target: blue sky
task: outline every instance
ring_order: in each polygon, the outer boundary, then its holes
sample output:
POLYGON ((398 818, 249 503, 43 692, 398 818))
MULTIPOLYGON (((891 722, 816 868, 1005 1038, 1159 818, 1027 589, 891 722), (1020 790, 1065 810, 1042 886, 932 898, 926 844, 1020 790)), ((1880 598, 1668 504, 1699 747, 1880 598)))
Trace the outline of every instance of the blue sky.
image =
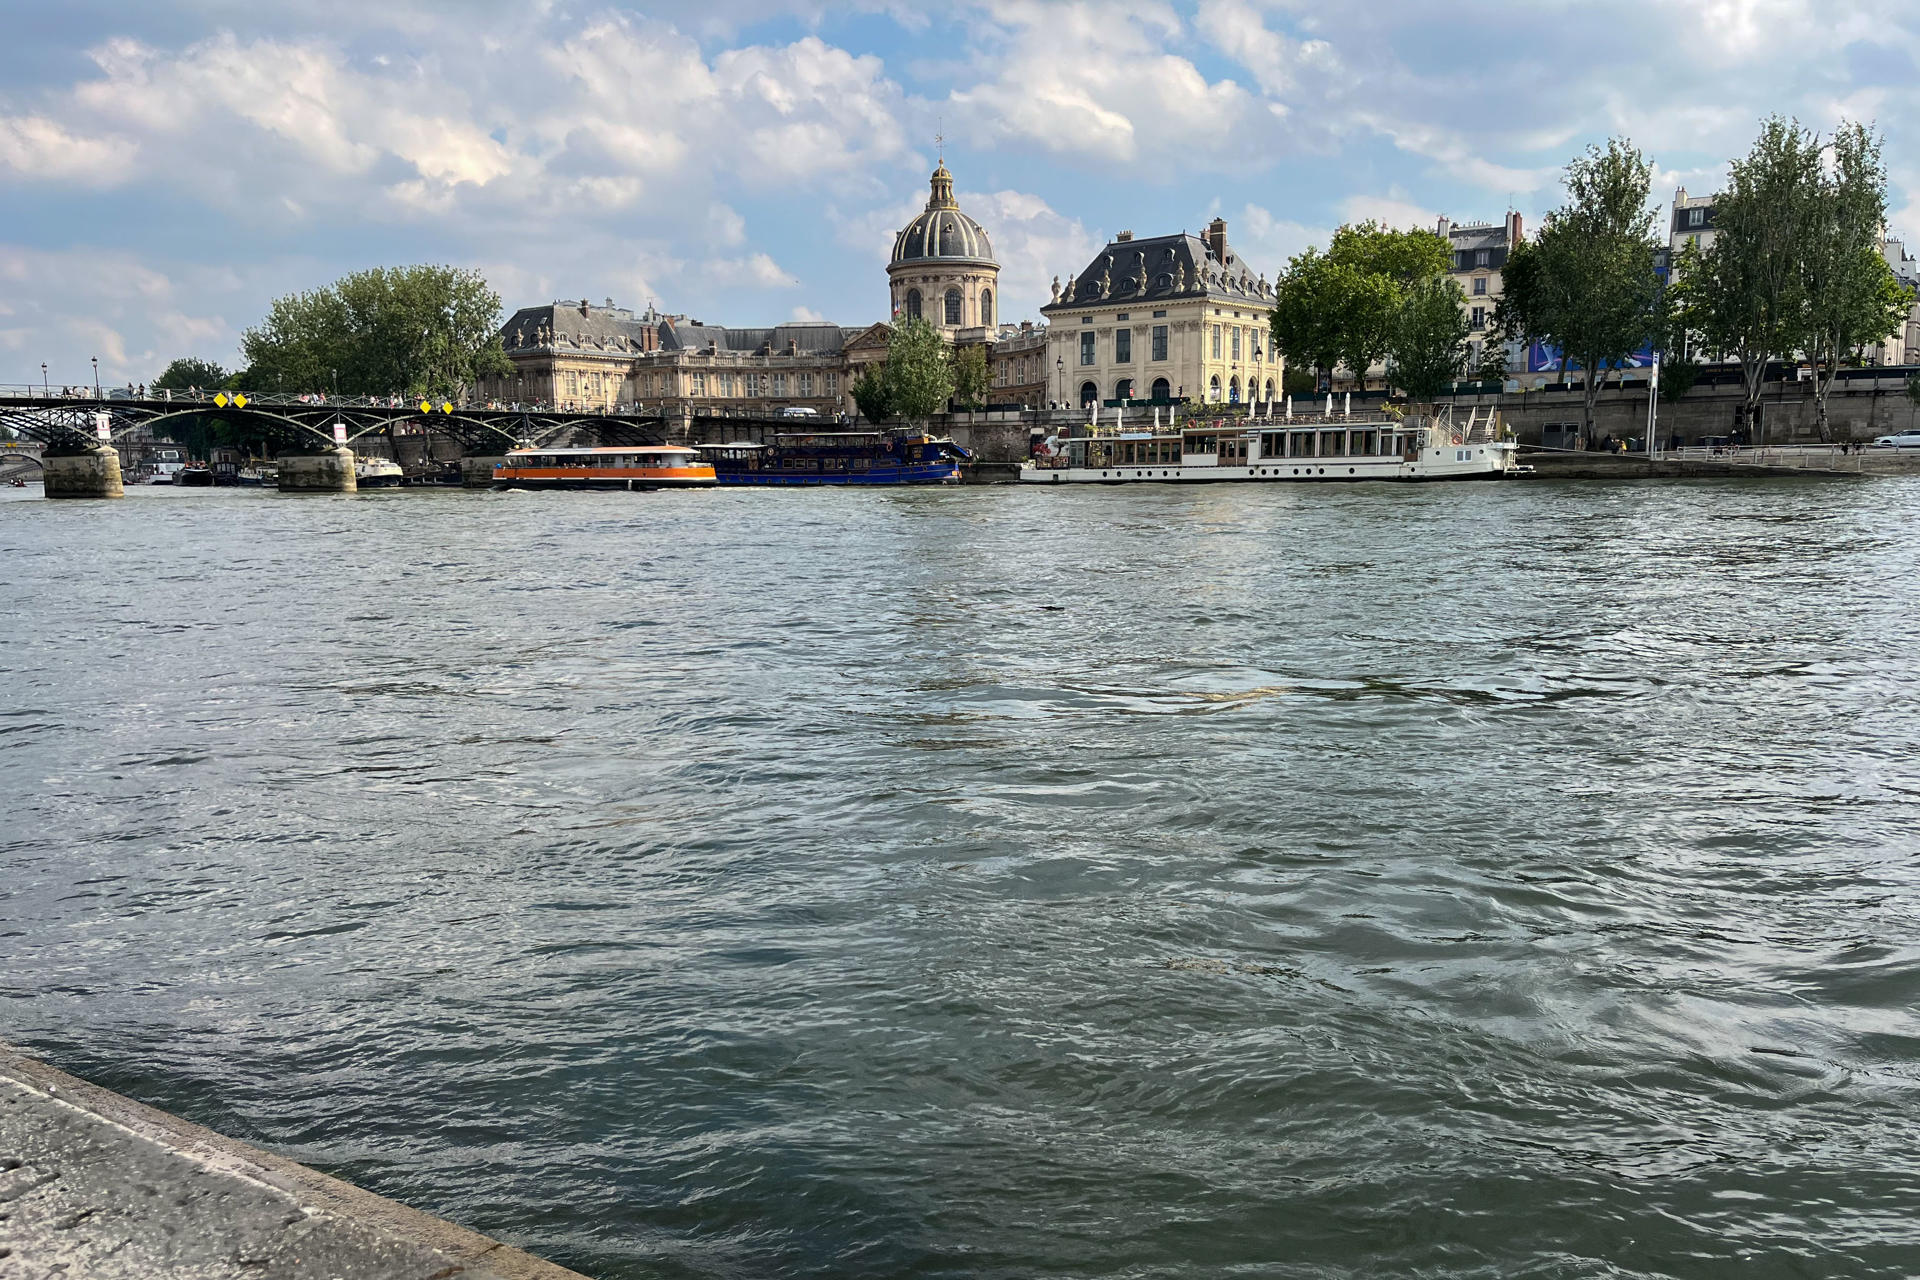
POLYGON ((1076 270, 1113 232, 1168 233, 1223 214, 1241 254, 1269 276, 1340 222, 1375 215, 1400 225, 1538 214, 1559 202, 1558 170, 1586 142, 1626 133, 1659 163, 1653 199, 1712 188, 1770 110, 1825 129, 1844 116, 1876 122, 1888 138, 1894 230, 1919 232, 1920 5, 1839 0, 1620 0, 1616 3, 1210 0, 1179 4, 956 0, 944 5, 733 0, 708 5, 505 0, 426 6, 366 0, 154 0, 143 4, 2 2, 7 71, 0 83, 0 381, 84 381, 97 354, 106 380, 149 380, 176 354, 236 362, 238 337, 276 295, 316 287, 356 268, 431 260, 480 268, 512 307, 583 295, 739 324, 817 317, 855 326, 886 317, 885 259, 894 230, 923 204, 939 130, 963 206, 988 228, 1003 266, 1003 319, 1036 316, 1052 277, 1076 270))

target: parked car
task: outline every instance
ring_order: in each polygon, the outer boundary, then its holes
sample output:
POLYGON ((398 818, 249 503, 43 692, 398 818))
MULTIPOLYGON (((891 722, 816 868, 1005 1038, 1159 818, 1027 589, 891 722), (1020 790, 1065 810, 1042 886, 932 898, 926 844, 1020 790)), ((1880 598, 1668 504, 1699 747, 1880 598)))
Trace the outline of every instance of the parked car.
POLYGON ((1898 433, 1877 437, 1873 442, 1873 448, 1911 448, 1920 449, 1920 428, 1911 428, 1898 433))

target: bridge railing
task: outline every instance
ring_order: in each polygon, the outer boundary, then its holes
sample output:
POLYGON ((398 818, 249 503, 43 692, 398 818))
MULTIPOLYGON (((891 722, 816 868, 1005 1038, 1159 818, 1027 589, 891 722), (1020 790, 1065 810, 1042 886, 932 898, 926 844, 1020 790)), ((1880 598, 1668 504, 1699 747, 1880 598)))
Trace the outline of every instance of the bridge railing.
POLYGON ((494 398, 388 395, 348 396, 319 393, 255 392, 228 392, 218 388, 163 389, 138 387, 102 388, 97 397, 92 386, 52 388, 48 385, 0 383, 0 401, 58 401, 78 408, 95 407, 111 410, 117 403, 136 404, 145 408, 159 403, 224 409, 218 398, 224 396, 228 404, 275 408, 381 409, 431 413, 468 412, 562 413, 577 416, 651 416, 641 402, 618 402, 612 406, 540 401, 511 401, 494 398))

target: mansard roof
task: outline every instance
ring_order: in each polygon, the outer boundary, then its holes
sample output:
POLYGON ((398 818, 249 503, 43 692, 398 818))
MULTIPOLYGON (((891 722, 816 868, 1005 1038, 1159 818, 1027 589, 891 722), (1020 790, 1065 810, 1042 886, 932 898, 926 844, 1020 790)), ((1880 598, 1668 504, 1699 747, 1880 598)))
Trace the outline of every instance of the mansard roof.
POLYGON ((659 323, 659 345, 662 351, 702 352, 712 348, 718 351, 745 354, 787 354, 790 343, 801 355, 835 355, 842 350, 846 341, 862 331, 824 322, 795 322, 766 327, 736 327, 712 325, 668 316, 659 323))
POLYGON ((501 340, 506 351, 530 350, 538 347, 571 346, 581 349, 637 352, 650 349, 649 334, 660 318, 651 308, 641 314, 622 308, 579 301, 557 300, 548 304, 520 309, 501 327, 501 340))
POLYGON ((1135 302, 1144 304, 1178 298, 1207 297, 1254 307, 1272 305, 1273 288, 1249 269, 1229 245, 1223 263, 1214 259, 1201 236, 1183 233, 1159 237, 1118 239, 1109 243, 1081 272, 1064 284, 1059 299, 1041 308, 1042 313, 1072 310, 1094 303, 1135 302))

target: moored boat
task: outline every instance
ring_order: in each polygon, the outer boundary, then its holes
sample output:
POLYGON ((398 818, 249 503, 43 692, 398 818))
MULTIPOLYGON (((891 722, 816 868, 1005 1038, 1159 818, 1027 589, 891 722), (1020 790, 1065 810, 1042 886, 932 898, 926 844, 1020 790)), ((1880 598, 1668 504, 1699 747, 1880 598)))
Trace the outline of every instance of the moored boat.
POLYGON ((617 446, 513 450, 494 469, 494 487, 504 489, 615 489, 635 490, 711 487, 716 483, 714 466, 698 457, 693 449, 681 446, 617 446))
POLYGON ((957 483, 961 477, 961 463, 969 454, 950 440, 919 434, 844 431, 778 434, 770 444, 741 441, 698 446, 712 462, 721 485, 884 485, 957 483))
POLYGON ((392 460, 376 456, 357 456, 355 460, 355 473, 356 485, 360 488, 398 487, 404 480, 404 471, 392 460))
POLYGON ((1512 472, 1516 445, 1503 439, 1491 412, 1481 421, 1477 409, 1464 426, 1455 425, 1448 407, 1430 416, 1320 416, 1190 422, 1184 427, 1133 431, 1109 429, 1047 442, 1046 452, 1022 469, 1020 479, 1027 483, 1223 482, 1413 481, 1501 478, 1512 472))
POLYGON ((212 487, 214 483, 214 474, 209 464, 202 461, 190 461, 181 467, 175 475, 173 482, 177 485, 187 487, 212 487))

